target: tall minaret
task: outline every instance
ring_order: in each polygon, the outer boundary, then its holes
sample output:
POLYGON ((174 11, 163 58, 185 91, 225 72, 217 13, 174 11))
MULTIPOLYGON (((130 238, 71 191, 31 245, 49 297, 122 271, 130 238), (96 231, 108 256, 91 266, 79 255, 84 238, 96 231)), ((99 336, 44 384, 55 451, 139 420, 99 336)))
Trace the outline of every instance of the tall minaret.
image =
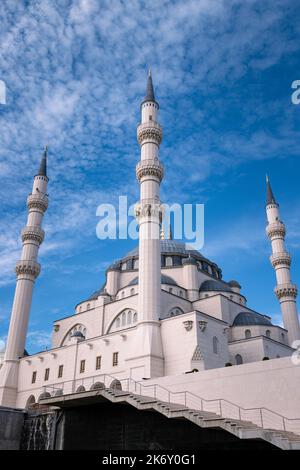
POLYGON ((274 197, 269 180, 267 175, 267 196, 266 209, 268 224, 266 228, 267 236, 271 239, 272 253, 270 259, 271 263, 275 270, 277 282, 275 293, 280 303, 282 314, 284 328, 288 330, 288 340, 291 347, 295 340, 300 340, 300 330, 296 304, 297 286, 291 282, 290 272, 291 258, 285 247, 285 237, 286 231, 285 226, 280 219, 279 206, 274 197))
POLYGON ((159 105, 155 99, 151 71, 149 71, 145 98, 141 104, 141 123, 137 129, 137 136, 141 149, 141 159, 136 168, 137 179, 140 184, 140 200, 136 207, 136 215, 139 226, 139 295, 138 322, 135 349, 135 354, 143 358, 143 365, 144 369, 143 376, 147 378, 162 375, 163 371, 163 358, 159 318, 161 310, 160 304, 161 296, 161 265, 160 242, 160 225, 162 221, 162 211, 160 203, 160 186, 163 176, 163 167, 158 158, 159 145, 162 139, 162 130, 157 121, 159 105))
POLYGON ((34 179, 32 193, 27 197, 28 215, 27 224, 22 231, 21 234, 23 245, 21 260, 16 263, 16 275, 17 279, 8 335, 5 355, 3 364, 0 373, 0 404, 6 406, 15 406, 16 402, 19 358, 24 355, 25 344, 34 284, 36 279, 40 272, 40 265, 37 261, 39 247, 44 239, 44 232, 41 227, 43 216, 48 206, 48 197, 46 193, 48 180, 47 173, 47 146, 42 156, 38 172, 34 179))

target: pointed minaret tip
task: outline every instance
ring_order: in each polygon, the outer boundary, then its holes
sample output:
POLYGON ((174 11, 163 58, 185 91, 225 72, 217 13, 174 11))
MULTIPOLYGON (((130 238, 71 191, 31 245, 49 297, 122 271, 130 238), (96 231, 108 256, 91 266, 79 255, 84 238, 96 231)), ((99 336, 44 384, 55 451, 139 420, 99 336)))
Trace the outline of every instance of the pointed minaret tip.
POLYGON ((47 177, 47 162, 48 150, 48 146, 47 144, 44 148, 44 149, 40 163, 38 174, 38 175, 47 177))
POLYGON ((147 82, 146 95, 144 101, 154 101, 155 103, 155 98, 153 84, 152 77, 151 68, 149 68, 148 73, 147 82))
POLYGON ((271 186, 270 181, 268 175, 266 175, 267 193, 266 206, 271 205, 269 204, 274 204, 278 205, 275 199, 271 186))

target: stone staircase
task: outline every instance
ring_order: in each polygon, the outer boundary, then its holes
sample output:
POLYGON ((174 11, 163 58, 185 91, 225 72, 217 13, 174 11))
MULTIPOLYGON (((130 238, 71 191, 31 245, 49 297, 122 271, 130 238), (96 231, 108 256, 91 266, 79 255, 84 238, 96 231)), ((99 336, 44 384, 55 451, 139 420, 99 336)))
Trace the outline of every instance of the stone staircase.
POLYGON ((139 410, 153 410, 161 414, 170 419, 184 419, 188 420, 202 428, 218 428, 226 431, 241 439, 263 440, 283 450, 300 450, 300 436, 292 432, 274 429, 268 429, 262 428, 251 422, 222 417, 216 413, 192 409, 179 404, 164 402, 152 397, 134 394, 129 392, 121 391, 108 388, 104 388, 96 392, 113 403, 127 403, 139 410))

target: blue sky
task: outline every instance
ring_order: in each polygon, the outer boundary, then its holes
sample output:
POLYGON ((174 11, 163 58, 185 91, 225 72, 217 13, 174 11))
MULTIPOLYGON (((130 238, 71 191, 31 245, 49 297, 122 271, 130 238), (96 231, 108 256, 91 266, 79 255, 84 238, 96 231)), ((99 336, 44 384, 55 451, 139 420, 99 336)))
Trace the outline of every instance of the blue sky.
POLYGON ((287 246, 293 257, 292 278, 300 284, 300 248, 299 139, 300 107, 291 103, 291 83, 300 77, 300 9, 295 0, 187 0, 183 1, 51 0, 2 0, 1 5, 0 79, 5 81, 7 89, 7 104, 0 107, 0 338, 6 336, 15 283, 14 266, 21 249, 19 233, 26 221, 26 201, 44 144, 49 144, 49 208, 45 217, 46 239, 40 250, 41 274, 35 286, 28 337, 28 351, 33 352, 48 346, 52 323, 57 318, 72 314, 75 305, 98 288, 103 282, 105 268, 135 245, 134 241, 103 241, 96 238, 96 207, 103 202, 115 202, 118 195, 128 195, 130 204, 138 200, 138 186, 135 179, 135 165, 139 157, 139 147, 136 141, 136 126, 139 119, 139 104, 144 94, 147 69, 151 65, 164 135, 160 156, 167 170, 161 190, 164 202, 205 203, 205 245, 202 252, 222 267, 224 280, 238 279, 250 306, 280 322, 280 309, 273 292, 275 276, 269 261, 270 247, 265 235, 265 173, 269 174, 288 231, 287 246))

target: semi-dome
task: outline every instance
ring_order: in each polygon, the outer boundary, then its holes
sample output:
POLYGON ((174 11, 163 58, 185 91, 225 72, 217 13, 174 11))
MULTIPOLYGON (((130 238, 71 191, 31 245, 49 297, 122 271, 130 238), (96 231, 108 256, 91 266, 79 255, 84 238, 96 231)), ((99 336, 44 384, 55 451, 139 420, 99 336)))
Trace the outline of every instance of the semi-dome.
POLYGON ((235 318, 232 326, 242 326, 259 325, 272 326, 271 320, 270 318, 255 312, 240 312, 235 318))
POLYGON ((229 285, 226 283, 222 281, 218 280, 205 280, 201 285, 199 291, 202 292, 214 291, 219 292, 228 292, 233 293, 233 292, 229 285))
MULTIPOLYGON (((165 284, 177 286, 177 284, 175 280, 170 277, 165 275, 161 275, 161 284, 165 284)), ((138 276, 136 277, 130 281, 129 286, 136 285, 138 284, 138 276)))

